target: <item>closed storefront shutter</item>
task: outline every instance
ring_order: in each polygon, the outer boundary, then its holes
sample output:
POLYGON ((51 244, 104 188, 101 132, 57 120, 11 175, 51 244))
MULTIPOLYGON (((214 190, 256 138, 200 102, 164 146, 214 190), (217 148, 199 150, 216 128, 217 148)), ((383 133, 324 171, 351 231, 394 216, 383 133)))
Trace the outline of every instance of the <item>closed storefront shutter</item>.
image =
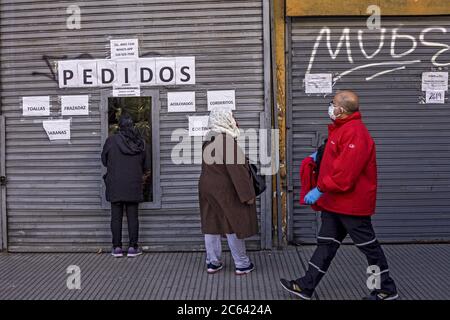
POLYGON ((425 94, 422 90, 422 73, 434 71, 447 72, 450 61, 450 21, 448 16, 427 17, 382 17, 380 30, 367 30, 365 17, 293 18, 290 25, 289 58, 289 103, 290 121, 289 150, 292 193, 290 199, 289 239, 298 242, 314 242, 319 226, 319 216, 307 206, 299 206, 299 169, 302 159, 312 153, 327 136, 327 126, 330 122, 327 112, 328 105, 337 90, 352 89, 359 95, 363 119, 376 142, 378 170, 378 197, 374 223, 379 240, 397 242, 442 241, 450 239, 450 111, 449 93, 445 91, 445 104, 425 104, 425 94), (305 94, 304 74, 331 73, 333 78, 333 93, 305 94))
MULTIPOLYGON (((203 248, 203 236, 200 229, 197 187, 200 170, 200 164, 174 164, 171 160, 172 149, 179 142, 170 140, 174 129, 188 129, 188 116, 208 114, 206 99, 208 90, 236 90, 236 116, 242 129, 263 127, 261 114, 265 112, 264 95, 264 58, 263 1, 174 0, 166 1, 155 0, 83 1, 77 3, 81 11, 81 29, 66 28, 67 19, 72 15, 65 10, 73 3, 69 1, 18 1, 7 0, 1 2, 1 106, 6 119, 6 151, 8 247, 9 251, 82 251, 110 247, 110 212, 102 206, 101 169, 100 154, 102 146, 102 92, 113 88, 80 88, 60 89, 55 76, 57 60, 110 59, 110 39, 139 39, 139 57, 196 57, 196 85, 147 88, 159 90, 159 114, 160 208, 140 211, 140 244, 151 250, 194 250, 203 248), (50 142, 42 126, 42 120, 61 119, 59 95, 90 95, 90 116, 72 116, 71 125, 72 136, 70 141, 50 142), (196 91, 196 113, 167 113, 167 91, 196 91), (51 96, 51 117, 22 117, 22 96, 51 96)), ((250 248, 261 248, 261 233, 250 241, 250 248)), ((266 214, 260 200, 258 207, 258 218, 266 214)), ((126 223, 124 219, 124 242, 127 243, 126 223)))

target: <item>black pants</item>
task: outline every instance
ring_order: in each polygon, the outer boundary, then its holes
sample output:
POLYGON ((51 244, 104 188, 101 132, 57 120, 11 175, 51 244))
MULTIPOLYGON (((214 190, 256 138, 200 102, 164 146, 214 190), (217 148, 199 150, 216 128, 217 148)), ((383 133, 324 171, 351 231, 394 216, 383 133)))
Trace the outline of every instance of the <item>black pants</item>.
POLYGON ((128 223, 129 242, 129 246, 137 248, 138 244, 139 221, 138 220, 138 203, 126 202, 116 202, 111 204, 111 228, 113 240, 113 247, 122 247, 122 224, 124 208, 126 211, 128 223))
MULTIPOLYGON (((306 293, 311 295, 322 278, 326 273, 336 253, 345 237, 349 234, 351 238, 359 250, 366 256, 369 266, 378 266, 380 272, 374 275, 379 277, 380 289, 373 289, 390 294, 398 293, 393 279, 389 275, 389 271, 387 261, 381 246, 377 240, 375 234, 370 217, 359 217, 327 212, 322 212, 322 225, 319 234, 317 247, 309 263, 305 276, 296 280, 299 285, 306 293)), ((341 271, 346 273, 346 270, 341 271)), ((368 273, 367 277, 371 276, 368 273)))

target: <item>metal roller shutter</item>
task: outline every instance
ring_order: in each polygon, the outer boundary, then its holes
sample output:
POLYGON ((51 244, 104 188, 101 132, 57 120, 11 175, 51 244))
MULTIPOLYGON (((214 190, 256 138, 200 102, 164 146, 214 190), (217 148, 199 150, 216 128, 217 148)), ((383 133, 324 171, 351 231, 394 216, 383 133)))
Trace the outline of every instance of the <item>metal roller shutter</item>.
MULTIPOLYGON (((109 211, 102 209, 100 192, 101 104, 100 88, 84 89, 59 89, 44 56, 49 56, 50 67, 55 70, 54 62, 63 59, 103 59, 109 57, 109 39, 139 38, 139 56, 156 57, 196 56, 196 86, 160 87, 160 143, 161 209, 140 211, 140 243, 152 250, 193 250, 203 248, 203 238, 200 229, 197 188, 200 165, 174 165, 170 160, 170 153, 175 143, 170 141, 172 129, 188 127, 188 114, 167 113, 167 91, 196 91, 197 115, 206 115, 206 91, 236 89, 237 116, 242 128, 259 128, 266 125, 260 121, 265 105, 263 1, 234 0, 230 1, 210 0, 172 1, 150 0, 79 1, 82 27, 79 31, 66 29, 67 8, 73 1, 31 1, 3 0, 1 4, 1 55, 2 109, 6 119, 6 173, 9 182, 7 188, 8 246, 9 251, 77 251, 93 250, 110 247, 109 211), (21 96, 51 95, 51 116, 60 118, 58 95, 89 94, 90 98, 90 117, 72 117, 72 140, 68 143, 49 143, 41 123, 45 118, 23 118, 21 111, 21 96)), ((262 233, 250 242, 250 248, 260 248, 266 234, 262 233)), ((264 207, 268 207, 264 199, 258 207, 258 214, 262 221, 266 221, 264 207)), ((126 224, 123 237, 127 239, 126 224)), ((267 229, 262 222, 261 230, 267 229)))
POLYGON ((369 57, 380 47, 380 30, 368 31, 363 17, 304 18, 293 19, 290 26, 289 57, 290 126, 289 145, 291 181, 289 233, 289 239, 298 242, 314 242, 318 227, 318 216, 308 207, 299 205, 299 167, 302 159, 314 151, 327 134, 327 125, 330 121, 327 114, 327 106, 333 95, 305 94, 304 83, 305 74, 310 63, 316 40, 324 26, 331 30, 331 50, 335 51, 345 28, 349 28, 349 42, 353 63, 349 62, 346 45, 344 40, 339 53, 333 60, 327 47, 326 32, 318 45, 309 73, 332 73, 335 80, 333 93, 340 89, 352 89, 360 95, 363 118, 377 144, 378 184, 377 212, 374 218, 374 224, 379 238, 384 241, 395 242, 437 241, 450 239, 450 107, 447 91, 445 104, 425 104, 425 93, 421 91, 421 72, 432 71, 448 71, 450 51, 442 52, 435 62, 448 65, 439 67, 432 63, 433 56, 450 45, 450 24, 448 16, 428 17, 382 17, 381 27, 386 29, 384 44, 375 56, 368 60, 361 51, 358 39, 358 30, 363 30, 363 47, 369 57), (408 35, 395 39, 394 55, 410 51, 402 57, 392 57, 391 52, 392 31, 396 28, 399 35, 408 35), (427 47, 419 37, 425 29, 424 40, 441 44, 427 47), (365 65, 384 62, 399 63, 374 66, 365 65), (444 32, 440 30, 425 30, 431 27, 444 28, 444 32), (342 73, 356 67, 362 67, 346 74, 342 73), (379 73, 396 68, 393 72, 379 73), (410 50, 415 42, 416 48, 410 50))

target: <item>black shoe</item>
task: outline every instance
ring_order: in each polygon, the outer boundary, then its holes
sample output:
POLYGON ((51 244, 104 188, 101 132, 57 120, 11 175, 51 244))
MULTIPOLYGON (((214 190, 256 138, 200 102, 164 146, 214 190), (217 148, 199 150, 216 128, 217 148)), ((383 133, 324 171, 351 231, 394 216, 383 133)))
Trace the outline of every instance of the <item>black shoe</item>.
POLYGON ((209 274, 213 274, 219 271, 223 268, 223 264, 221 263, 218 265, 212 264, 214 263, 211 263, 207 264, 207 273, 209 274))
POLYGON ((251 272, 255 269, 255 267, 253 263, 249 263, 251 264, 248 267, 244 268, 236 268, 235 270, 235 274, 238 275, 243 275, 247 274, 251 272))
POLYGON ((378 291, 372 291, 369 296, 363 297, 363 300, 387 300, 385 301, 393 300, 397 300, 399 297, 397 293, 391 294, 378 291))
POLYGON ((311 300, 311 296, 304 292, 295 281, 292 280, 280 279, 280 282, 283 288, 299 297, 304 300, 311 300))

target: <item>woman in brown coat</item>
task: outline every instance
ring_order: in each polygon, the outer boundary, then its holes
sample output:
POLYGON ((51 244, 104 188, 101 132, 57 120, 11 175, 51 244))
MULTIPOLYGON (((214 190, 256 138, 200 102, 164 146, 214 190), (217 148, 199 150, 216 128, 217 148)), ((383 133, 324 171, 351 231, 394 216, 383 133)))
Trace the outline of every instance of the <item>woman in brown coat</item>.
POLYGON ((210 112, 209 124, 211 130, 207 133, 203 147, 202 170, 199 182, 199 196, 202 231, 205 235, 207 273, 214 273, 222 269, 223 265, 221 261, 221 236, 226 235, 236 268, 236 275, 247 274, 253 270, 254 266, 247 255, 244 239, 252 236, 258 233, 255 198, 256 198, 252 180, 244 153, 237 145, 236 139, 239 135, 239 130, 231 111, 215 110, 210 112))

